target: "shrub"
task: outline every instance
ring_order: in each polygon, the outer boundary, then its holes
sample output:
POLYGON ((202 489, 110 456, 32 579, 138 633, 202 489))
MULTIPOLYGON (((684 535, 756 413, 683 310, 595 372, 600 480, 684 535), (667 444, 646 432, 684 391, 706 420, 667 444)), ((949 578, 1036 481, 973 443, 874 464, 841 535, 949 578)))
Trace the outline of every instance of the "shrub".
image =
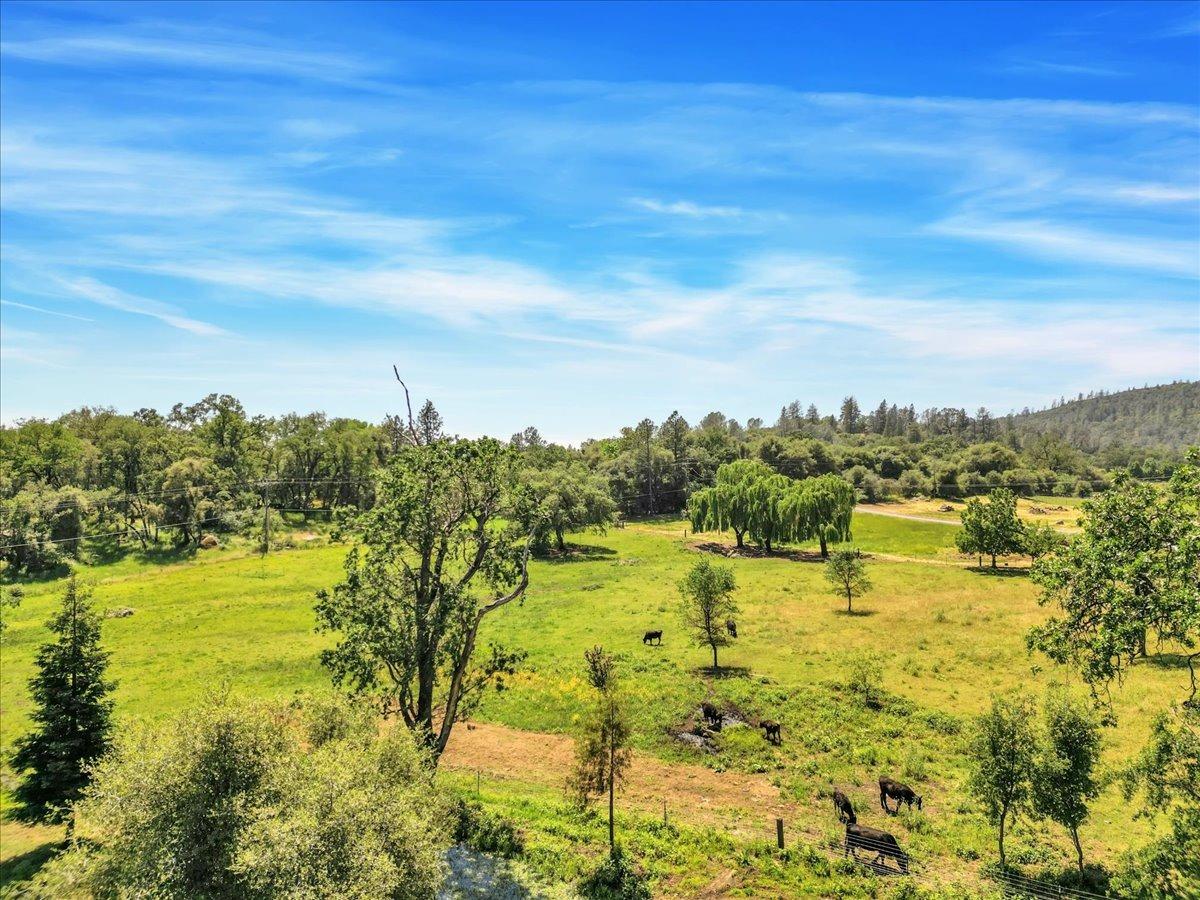
POLYGON ((649 900, 652 896, 645 876, 637 871, 625 855, 623 850, 618 844, 604 861, 584 879, 579 886, 580 894, 589 900, 649 900))
POLYGON ((882 667, 878 655, 869 653, 860 653, 852 657, 848 666, 845 684, 846 689, 870 708, 877 709, 882 707, 885 696, 882 680, 882 667))
POLYGON ((486 811, 478 801, 459 798, 454 810, 455 822, 454 841, 477 851, 508 857, 519 855, 524 851, 524 839, 512 822, 502 816, 486 811))
MULTIPOLYGON (((86 838, 48 867, 37 888, 41 896, 54 897, 77 893, 95 897, 153 896, 160 898, 275 896, 315 896, 432 898, 442 881, 450 830, 448 810, 433 787, 432 771, 407 730, 397 728, 382 736, 324 726, 315 730, 329 739, 306 750, 303 741, 314 732, 312 722, 290 709, 214 697, 163 728, 138 725, 124 733, 113 753, 97 764, 94 784, 77 809, 79 834, 86 838)), ((313 717, 324 723, 335 717, 326 711, 313 717)))
POLYGON ((908 469, 901 473, 898 479, 898 489, 901 495, 907 498, 915 497, 929 492, 929 486, 928 479, 915 469, 908 469))

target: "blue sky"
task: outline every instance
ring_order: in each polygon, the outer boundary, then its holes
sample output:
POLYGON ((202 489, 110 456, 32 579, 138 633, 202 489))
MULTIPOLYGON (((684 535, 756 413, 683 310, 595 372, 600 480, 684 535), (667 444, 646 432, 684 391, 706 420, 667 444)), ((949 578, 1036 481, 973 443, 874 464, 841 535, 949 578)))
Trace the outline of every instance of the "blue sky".
POLYGON ((398 408, 391 363, 463 433, 507 435, 532 422, 553 438, 574 441, 678 409, 693 420, 710 410, 770 419, 792 398, 830 410, 848 392, 870 406, 880 400, 1010 410, 1082 391, 1199 377, 1200 354, 1200 3, 774 4, 142 4, 4 3, 1 33, 3 420, 56 414, 81 404, 164 408, 215 391, 237 394, 255 413, 313 409, 374 419, 398 408))

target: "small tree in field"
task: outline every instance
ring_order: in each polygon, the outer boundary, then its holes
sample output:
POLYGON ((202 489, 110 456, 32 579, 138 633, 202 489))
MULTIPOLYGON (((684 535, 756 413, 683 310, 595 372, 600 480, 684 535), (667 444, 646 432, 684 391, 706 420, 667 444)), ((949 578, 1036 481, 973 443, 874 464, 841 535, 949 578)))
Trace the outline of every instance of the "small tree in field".
POLYGON ((1033 775, 1033 805, 1038 814, 1064 826, 1070 833, 1076 850, 1078 867, 1082 872, 1084 864, 1082 848, 1079 839, 1079 828, 1089 815, 1088 803, 1098 795, 1100 786, 1094 774, 1101 748, 1100 726, 1090 707, 1073 700, 1062 691, 1048 695, 1044 709, 1044 732, 1033 775))
POLYGON ((588 681, 598 693, 597 705, 588 715, 576 740, 575 750, 576 758, 575 767, 568 781, 568 788, 580 806, 586 806, 592 796, 608 792, 608 824, 610 852, 615 852, 615 786, 624 776, 633 756, 628 746, 631 731, 620 698, 613 660, 599 645, 584 653, 587 664, 588 681))
POLYGON ((1065 546, 1067 542, 1065 537, 1050 526, 1044 523, 1033 523, 1025 528, 1023 540, 1023 549, 1033 562, 1065 546))
POLYGON ((990 555, 992 568, 997 568, 997 556, 1021 551, 1023 547, 1024 530, 1016 514, 1016 497, 1008 488, 995 488, 990 493, 986 503, 978 498, 970 498, 961 514, 962 530, 956 537, 956 544, 961 552, 973 554, 990 555))
POLYGON ((684 624, 693 634, 698 646, 711 647, 714 673, 719 670, 718 648, 731 644, 732 637, 725 623, 736 620, 739 609, 732 596, 737 584, 732 569, 700 559, 679 583, 679 589, 682 596, 681 611, 684 624))
POLYGON ((72 807, 90 781, 89 766, 108 749, 110 741, 112 700, 108 697, 115 685, 104 678, 110 654, 100 648, 101 618, 91 607, 90 590, 72 575, 67 585, 61 608, 47 626, 56 637, 39 648, 36 659, 37 674, 29 682, 35 708, 31 716, 37 728, 17 741, 11 764, 26 775, 15 791, 18 817, 28 821, 73 822, 72 807))
POLYGON ((993 697, 992 708, 978 718, 970 748, 972 768, 968 789, 983 803, 990 821, 998 827, 998 844, 1001 868, 1006 865, 1005 840, 1007 826, 1028 803, 1037 744, 1033 723, 1036 709, 1027 697, 993 697))
POLYGON ((835 593, 847 598, 847 612, 852 613, 852 602, 855 597, 860 597, 872 588, 861 553, 857 550, 837 550, 830 555, 825 568, 825 575, 835 593))

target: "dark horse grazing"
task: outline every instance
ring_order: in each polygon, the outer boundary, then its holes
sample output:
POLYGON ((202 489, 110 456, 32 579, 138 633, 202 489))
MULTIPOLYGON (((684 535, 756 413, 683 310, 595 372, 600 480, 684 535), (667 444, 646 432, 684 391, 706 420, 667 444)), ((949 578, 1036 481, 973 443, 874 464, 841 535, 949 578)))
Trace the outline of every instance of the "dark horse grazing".
POLYGON ((919 811, 922 807, 922 797, 918 795, 907 785, 886 777, 880 777, 879 782, 881 807, 888 812, 898 812, 901 803, 907 803, 910 809, 915 804, 919 811), (897 801, 895 810, 890 809, 887 802, 889 798, 897 801))
POLYGON ((712 703, 705 701, 701 703, 701 711, 705 720, 719 729, 723 719, 723 715, 719 709, 712 703))
POLYGON ((848 822, 846 826, 846 834, 844 855, 852 855, 857 862, 857 850, 863 850, 876 855, 868 865, 873 869, 887 869, 883 864, 884 858, 893 858, 897 863, 901 873, 907 874, 909 870, 909 857, 899 846, 895 838, 890 834, 881 830, 848 822))
POLYGON ((643 644, 654 644, 661 645, 662 636, 663 634, 662 630, 646 631, 643 637, 643 644))
POLYGON ((732 619, 727 619, 725 625, 730 636, 736 639, 738 636, 736 622, 732 619))
POLYGON ((840 822, 852 824, 856 823, 856 816, 851 802, 846 794, 841 789, 835 789, 833 793, 833 803, 840 822))
POLYGON ((764 737, 773 744, 781 744, 780 724, 775 720, 764 719, 759 722, 759 726, 764 732, 764 737))

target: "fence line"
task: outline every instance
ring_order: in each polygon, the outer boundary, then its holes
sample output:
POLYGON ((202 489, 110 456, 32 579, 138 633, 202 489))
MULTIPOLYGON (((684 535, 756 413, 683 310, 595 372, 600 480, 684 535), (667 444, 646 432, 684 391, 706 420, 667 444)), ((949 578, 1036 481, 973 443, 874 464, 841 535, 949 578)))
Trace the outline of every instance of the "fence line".
MULTIPOLYGON (((918 879, 930 884, 978 887, 980 883, 990 883, 1007 895, 1027 897, 1033 900, 1110 900, 1111 896, 1052 883, 1010 871, 973 871, 946 861, 915 858, 902 847, 861 835, 854 842, 860 854, 857 865, 877 876, 918 879), (902 872, 896 860, 897 853, 907 861, 907 872, 902 872), (884 861, 878 864, 869 856, 882 853, 884 861)), ((734 819, 721 829, 735 843, 756 842, 791 848, 799 847, 818 853, 834 863, 855 857, 847 855, 845 838, 816 837, 811 828, 788 830, 787 821, 769 812, 753 824, 747 819, 734 819)), ((521 775, 489 771, 476 766, 450 770, 471 783, 477 797, 481 797, 483 784, 517 786, 526 794, 554 793, 553 786, 531 781, 521 775)), ((663 826, 670 823, 696 829, 715 827, 691 821, 677 811, 673 814, 666 798, 654 798, 650 804, 626 805, 618 816, 658 822, 660 807, 663 826)))

